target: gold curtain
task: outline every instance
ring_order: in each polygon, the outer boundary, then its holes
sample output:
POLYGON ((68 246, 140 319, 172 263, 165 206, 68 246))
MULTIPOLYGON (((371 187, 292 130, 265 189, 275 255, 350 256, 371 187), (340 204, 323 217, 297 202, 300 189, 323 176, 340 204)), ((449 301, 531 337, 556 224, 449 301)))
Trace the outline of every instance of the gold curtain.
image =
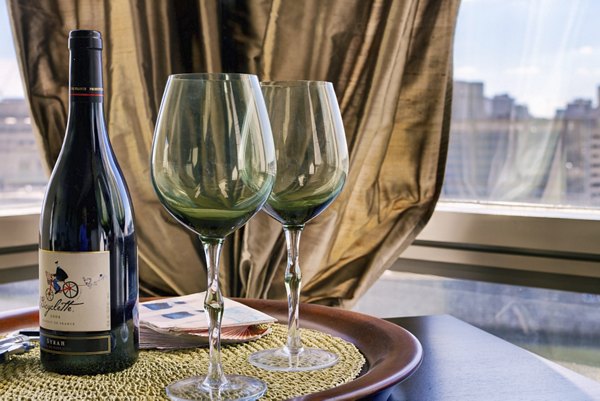
MULTIPOLYGON (((451 88, 452 44, 459 0, 368 0, 255 0, 189 0, 167 1, 121 0, 8 0, 17 52, 36 131, 49 168, 55 161, 63 139, 68 107, 68 32, 72 29, 98 29, 104 34, 105 108, 111 140, 133 197, 139 246, 141 288, 149 293, 190 293, 206 288, 206 274, 199 241, 168 216, 153 193, 149 177, 149 154, 154 126, 166 79, 171 73, 215 71, 256 73, 262 80, 311 79, 333 81, 342 112, 350 153, 350 173, 343 193, 323 214, 308 224, 301 238, 300 262, 303 270, 303 301, 349 306, 391 265, 426 223, 433 210, 441 188, 449 129, 451 88)), ((231 296, 284 298, 283 274, 286 258, 285 245, 280 225, 261 212, 226 242, 220 274, 225 295, 231 296)))

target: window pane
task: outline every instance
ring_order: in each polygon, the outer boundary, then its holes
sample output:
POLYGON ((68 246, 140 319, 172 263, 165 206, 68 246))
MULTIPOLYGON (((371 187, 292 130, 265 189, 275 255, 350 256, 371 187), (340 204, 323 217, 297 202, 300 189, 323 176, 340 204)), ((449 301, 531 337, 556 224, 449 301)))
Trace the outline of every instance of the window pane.
POLYGON ((39 284, 37 279, 32 280, 4 283, 0 283, 0 312, 8 311, 28 307, 38 306, 39 298, 39 284))
POLYGON ((600 326, 600 295, 579 293, 445 278, 435 276, 388 271, 366 292, 353 309, 360 312, 382 317, 416 316, 421 315, 449 314, 517 345, 530 350, 596 380, 600 380, 600 344, 598 337, 600 326))
POLYGON ((32 131, 28 107, 24 98, 22 84, 12 40, 12 33, 9 25, 5 1, 0 3, 0 213, 9 214, 18 209, 26 207, 39 206, 42 200, 47 178, 41 163, 41 156, 32 131))
POLYGON ((600 13, 600 2, 593 0, 464 0, 460 9, 455 42, 455 79, 450 143, 443 194, 444 200, 465 200, 538 203, 558 206, 600 207, 600 110, 598 106, 600 95, 600 37, 596 18, 600 13))

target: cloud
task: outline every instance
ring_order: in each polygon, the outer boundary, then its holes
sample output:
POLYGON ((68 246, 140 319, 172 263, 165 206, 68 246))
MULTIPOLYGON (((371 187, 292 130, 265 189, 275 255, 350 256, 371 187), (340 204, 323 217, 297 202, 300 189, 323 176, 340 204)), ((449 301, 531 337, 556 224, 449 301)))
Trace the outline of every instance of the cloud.
POLYGON ((576 74, 580 76, 587 77, 600 77, 600 68, 599 68, 580 67, 576 69, 576 74))
POLYGON ((518 67, 510 68, 506 70, 505 69, 505 73, 511 75, 530 76, 539 75, 541 71, 538 67, 534 66, 520 66, 518 67))
POLYGON ((594 49, 592 46, 586 45, 585 46, 581 46, 581 47, 577 49, 577 53, 585 56, 594 54, 594 49))
POLYGON ((459 66, 454 69, 454 74, 455 78, 460 79, 468 80, 473 79, 478 79, 481 74, 477 68, 472 66, 459 66))

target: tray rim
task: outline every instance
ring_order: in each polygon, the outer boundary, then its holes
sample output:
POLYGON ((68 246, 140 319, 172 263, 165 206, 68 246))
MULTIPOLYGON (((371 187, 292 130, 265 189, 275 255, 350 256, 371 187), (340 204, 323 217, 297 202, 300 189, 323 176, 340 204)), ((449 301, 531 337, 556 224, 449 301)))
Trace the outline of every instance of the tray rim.
MULTIPOLYGON (((422 361, 423 351, 421 344, 415 336, 403 327, 379 318, 353 311, 313 304, 300 304, 300 327, 319 330, 353 343, 367 359, 367 370, 355 379, 342 385, 318 392, 296 397, 289 400, 297 401, 322 400, 357 400, 380 392, 406 379, 418 369, 422 361), (333 318, 342 324, 334 328, 331 323, 333 318)), ((282 301, 251 299, 234 299, 237 301, 264 312, 278 319, 279 323, 287 324, 287 302, 282 301)))
MULTIPOLYGON (((293 401, 332 400, 338 401, 364 398, 384 390, 406 379, 419 368, 423 357, 423 349, 417 338, 403 327, 379 318, 357 312, 319 305, 309 304, 300 304, 300 327, 319 330, 353 343, 367 359, 367 369, 357 378, 347 383, 325 390, 292 398, 293 401)), ((38 307, 29 307, 0 313, 0 334, 38 325, 38 307)), ((287 302, 282 301, 240 298, 233 299, 275 317, 279 323, 287 324, 287 302)))

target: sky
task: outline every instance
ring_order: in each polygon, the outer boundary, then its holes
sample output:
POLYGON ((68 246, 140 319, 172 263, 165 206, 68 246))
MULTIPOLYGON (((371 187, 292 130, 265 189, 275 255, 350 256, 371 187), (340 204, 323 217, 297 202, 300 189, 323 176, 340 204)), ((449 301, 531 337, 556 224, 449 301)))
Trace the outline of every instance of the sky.
MULTIPOLYGON (((564 108, 568 102, 578 98, 590 99, 597 107, 597 88, 600 84, 600 0, 462 0, 456 32, 455 43, 454 73, 457 80, 484 82, 486 96, 491 97, 498 94, 509 94, 520 104, 526 104, 535 117, 552 117, 557 108, 564 108)), ((0 0, 0 98, 24 96, 13 47, 5 2, 0 0)))
POLYGON ((10 97, 23 97, 23 89, 17 63, 12 40, 12 35, 8 20, 6 5, 6 1, 0 0, 0 99, 10 97))
POLYGON ((508 92, 519 104, 527 104, 531 114, 537 117, 552 117, 556 108, 564 108, 567 103, 577 98, 593 99, 593 105, 597 106, 597 88, 600 84, 600 0, 462 0, 455 40, 454 78, 458 80, 484 82, 484 90, 487 97, 508 92))

